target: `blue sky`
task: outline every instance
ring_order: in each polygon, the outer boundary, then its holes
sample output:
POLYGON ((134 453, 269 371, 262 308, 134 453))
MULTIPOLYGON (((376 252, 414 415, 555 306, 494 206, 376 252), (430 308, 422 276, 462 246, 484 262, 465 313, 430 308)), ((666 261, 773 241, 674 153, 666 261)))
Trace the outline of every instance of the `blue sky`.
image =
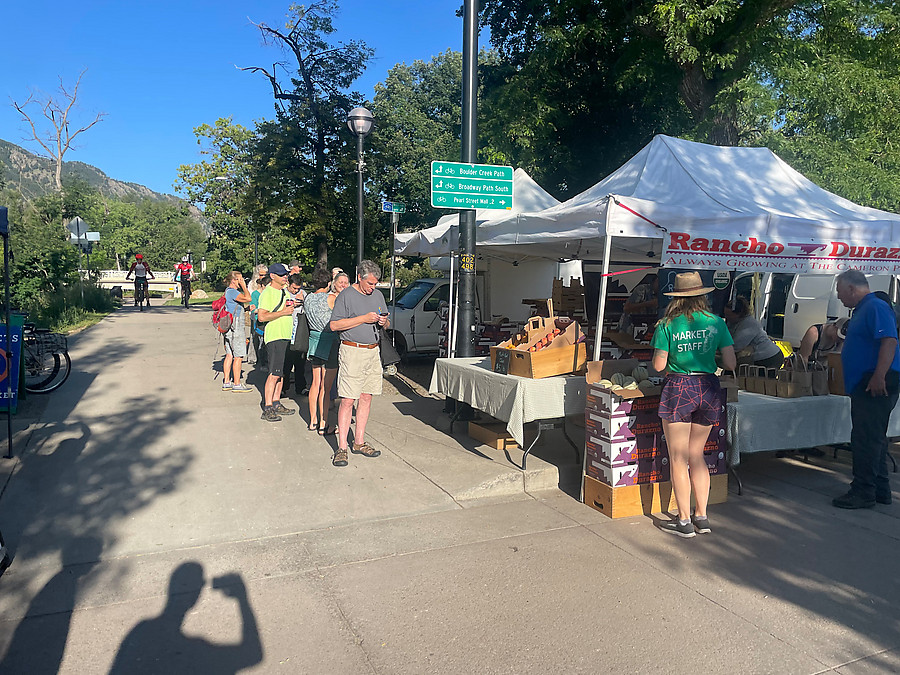
MULTIPOLYGON (((200 160, 193 127, 229 116, 242 125, 273 116, 271 88, 263 76, 239 71, 234 66, 268 65, 283 58, 276 48, 262 46, 259 33, 249 20, 282 26, 291 0, 256 0, 252 2, 197 0, 123 0, 64 2, 57 0, 7 0, 0 3, 0 26, 4 27, 0 53, 0 137, 36 152, 36 143, 27 141, 27 126, 8 102, 25 100, 32 89, 55 93, 60 77, 71 87, 82 68, 87 68, 79 92, 75 123, 79 127, 103 111, 107 118, 75 140, 77 148, 64 158, 93 164, 115 179, 140 183, 160 192, 172 193, 178 165, 200 160)), ((340 0, 341 13, 336 21, 335 41, 363 40, 376 51, 374 62, 354 88, 371 99, 376 85, 396 63, 430 59, 446 49, 462 49, 462 19, 455 16, 463 0, 340 0)))

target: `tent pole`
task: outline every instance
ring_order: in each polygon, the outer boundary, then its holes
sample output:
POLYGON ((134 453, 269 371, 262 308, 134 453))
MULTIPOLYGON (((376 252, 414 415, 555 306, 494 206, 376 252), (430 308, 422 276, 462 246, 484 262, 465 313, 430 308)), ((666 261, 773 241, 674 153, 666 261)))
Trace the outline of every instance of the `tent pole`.
MULTIPOLYGON (((606 297, 608 285, 608 278, 611 249, 611 242, 612 238, 608 231, 608 226, 606 230, 604 246, 604 255, 602 273, 598 303, 597 320, 595 331, 595 340, 593 356, 592 360, 597 361, 599 360, 600 349, 602 337, 603 320, 605 313, 606 297)), ((607 209, 607 219, 609 212, 607 209)))

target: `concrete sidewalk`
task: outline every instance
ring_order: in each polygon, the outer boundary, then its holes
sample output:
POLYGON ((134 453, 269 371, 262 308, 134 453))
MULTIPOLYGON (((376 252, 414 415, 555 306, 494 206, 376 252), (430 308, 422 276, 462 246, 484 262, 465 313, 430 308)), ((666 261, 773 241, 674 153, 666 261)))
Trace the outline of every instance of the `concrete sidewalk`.
POLYGON ((329 462, 335 442, 305 430, 306 410, 275 425, 261 421, 258 395, 221 393, 220 348, 206 311, 171 307, 141 313, 125 308, 70 341, 75 373, 61 390, 22 407, 15 460, 1 460, 0 526, 16 558, 0 582, 0 672, 54 673, 167 672, 414 673, 678 672, 870 673, 900 671, 900 589, 895 572, 900 550, 900 506, 840 512, 829 505, 848 479, 848 456, 804 462, 752 455, 741 465, 746 493, 712 509, 713 535, 683 540, 660 533, 649 518, 611 520, 576 501, 574 454, 556 431, 537 447, 524 474, 501 453, 475 445, 460 426, 451 437, 441 402, 421 395, 397 378, 374 403, 369 440, 384 452, 377 460, 351 455, 350 467, 336 470, 329 462))

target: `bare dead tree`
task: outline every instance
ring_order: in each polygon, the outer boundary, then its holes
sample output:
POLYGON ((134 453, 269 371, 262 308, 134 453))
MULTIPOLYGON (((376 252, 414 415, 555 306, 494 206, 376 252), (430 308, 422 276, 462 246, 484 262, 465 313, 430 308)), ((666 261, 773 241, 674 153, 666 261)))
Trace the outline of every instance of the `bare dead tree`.
POLYGON ((92 122, 73 131, 70 126, 70 116, 75 105, 81 80, 86 71, 84 68, 79 75, 72 90, 66 88, 61 77, 59 79, 59 96, 44 95, 33 91, 24 102, 20 104, 11 99, 12 105, 28 123, 31 129, 32 139, 38 143, 55 163, 55 185, 58 192, 62 190, 61 176, 64 156, 72 147, 73 142, 76 137, 102 120, 106 113, 99 112, 92 122), (41 114, 50 125, 45 128, 39 128, 37 117, 25 109, 30 106, 38 106, 41 114))

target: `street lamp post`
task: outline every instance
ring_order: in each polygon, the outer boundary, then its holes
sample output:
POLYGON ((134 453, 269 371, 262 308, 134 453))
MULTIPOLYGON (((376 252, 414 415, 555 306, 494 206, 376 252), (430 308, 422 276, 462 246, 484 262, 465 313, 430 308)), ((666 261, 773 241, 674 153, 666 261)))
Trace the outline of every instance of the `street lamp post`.
POLYGON ((364 256, 364 179, 365 165, 363 155, 364 138, 371 132, 374 122, 374 117, 370 111, 362 107, 357 107, 350 111, 347 122, 349 128, 357 137, 357 161, 358 183, 357 205, 358 227, 357 235, 358 239, 357 246, 357 273, 364 256))

